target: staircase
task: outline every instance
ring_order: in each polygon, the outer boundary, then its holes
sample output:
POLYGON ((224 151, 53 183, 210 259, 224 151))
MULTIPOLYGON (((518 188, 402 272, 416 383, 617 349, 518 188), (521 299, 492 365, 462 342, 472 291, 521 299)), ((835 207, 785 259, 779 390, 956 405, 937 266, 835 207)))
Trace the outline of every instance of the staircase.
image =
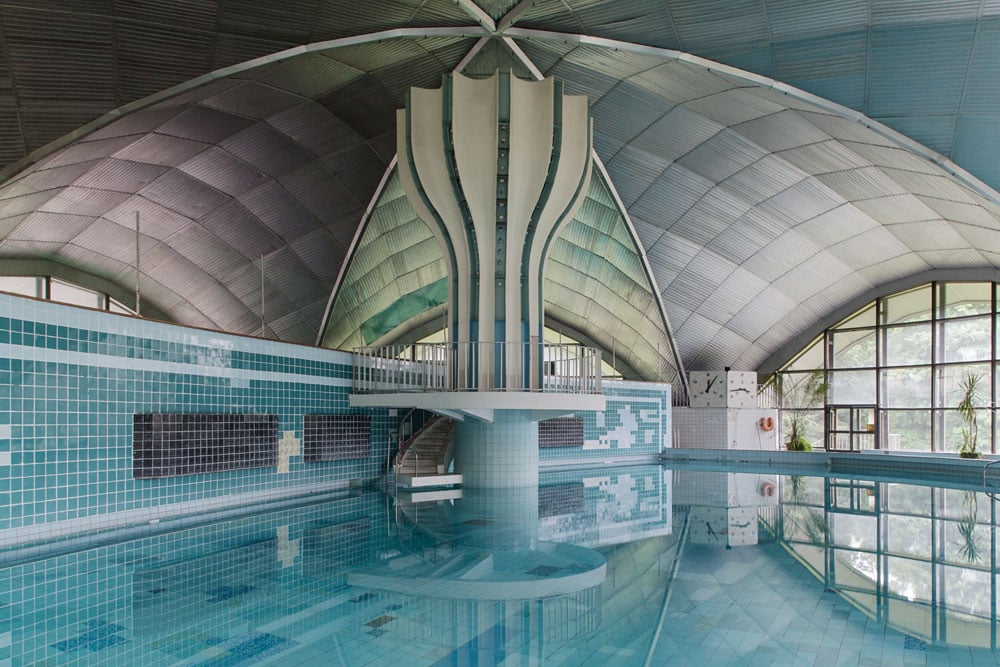
POLYGON ((435 486, 443 486, 461 483, 461 476, 447 473, 453 456, 452 437, 455 423, 450 419, 439 416, 430 420, 407 440, 396 459, 395 470, 397 485, 402 487, 435 486))

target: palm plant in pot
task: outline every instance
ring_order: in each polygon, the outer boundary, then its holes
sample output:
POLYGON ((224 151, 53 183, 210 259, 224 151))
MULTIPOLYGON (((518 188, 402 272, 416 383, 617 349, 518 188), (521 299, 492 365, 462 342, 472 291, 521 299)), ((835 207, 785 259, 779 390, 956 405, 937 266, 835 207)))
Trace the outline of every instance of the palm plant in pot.
POLYGON ((826 400, 828 385, 824 372, 816 369, 803 380, 793 384, 784 374, 778 373, 773 376, 775 390, 781 409, 785 414, 789 428, 785 442, 786 449, 793 451, 812 451, 813 447, 806 437, 805 433, 810 413, 824 406, 826 400))
POLYGON ((963 458, 981 458, 977 446, 978 428, 976 406, 980 401, 980 394, 982 379, 979 374, 969 372, 958 384, 961 391, 961 398, 957 406, 957 411, 964 424, 961 430, 962 443, 959 449, 959 456, 963 458))

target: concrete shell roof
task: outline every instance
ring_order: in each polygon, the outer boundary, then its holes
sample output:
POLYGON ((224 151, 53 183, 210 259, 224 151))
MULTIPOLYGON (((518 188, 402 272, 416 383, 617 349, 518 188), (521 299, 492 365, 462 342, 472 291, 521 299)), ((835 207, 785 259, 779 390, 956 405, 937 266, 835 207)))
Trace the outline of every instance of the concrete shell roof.
POLYGON ((592 101, 596 150, 643 245, 685 368, 774 368, 820 329, 878 293, 938 276, 995 279, 1000 262, 1000 163, 995 158, 1000 126, 1000 3, 967 2, 643 0, 333 2, 296 0, 279 3, 196 0, 132 3, 0 0, 0 175, 0 262, 17 270, 19 259, 130 292, 134 273, 135 211, 141 218, 143 302, 177 322, 243 333, 260 332, 260 262, 264 262, 266 334, 297 342, 315 342, 329 296, 359 225, 394 155, 394 114, 411 86, 436 86, 443 73, 509 67, 522 76, 555 76, 592 101))

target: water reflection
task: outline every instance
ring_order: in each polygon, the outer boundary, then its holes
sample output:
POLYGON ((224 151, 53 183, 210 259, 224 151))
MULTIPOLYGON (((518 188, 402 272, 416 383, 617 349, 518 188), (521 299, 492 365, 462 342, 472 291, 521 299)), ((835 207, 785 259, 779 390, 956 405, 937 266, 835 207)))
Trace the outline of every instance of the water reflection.
POLYGON ((915 637, 935 642, 996 648, 997 587, 996 506, 990 494, 968 490, 860 480, 795 476, 783 478, 781 506, 761 514, 762 524, 801 560, 824 584, 875 619, 915 637))
POLYGON ((10 638, 3 650, 22 664, 226 664, 271 659, 276 664, 365 664, 372 656, 453 664, 498 664, 512 657, 577 664, 600 656, 599 664, 685 663, 708 664, 795 661, 835 639, 838 660, 859 661, 865 642, 884 642, 883 663, 902 657, 903 646, 996 646, 996 509, 992 497, 972 491, 860 480, 681 470, 644 466, 542 474, 537 489, 499 492, 469 490, 392 498, 373 492, 351 493, 336 501, 257 515, 54 556, 0 570, 0 637, 10 638))

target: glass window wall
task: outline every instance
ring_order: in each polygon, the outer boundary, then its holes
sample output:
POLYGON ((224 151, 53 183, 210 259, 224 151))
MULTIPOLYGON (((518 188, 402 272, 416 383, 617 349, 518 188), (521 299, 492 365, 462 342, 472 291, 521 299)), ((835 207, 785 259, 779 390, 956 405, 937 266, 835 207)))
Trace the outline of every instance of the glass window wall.
POLYGON ((797 387, 813 373, 821 373, 825 380, 825 397, 811 406, 793 405, 789 391, 779 391, 787 424, 791 413, 807 408, 821 411, 823 403, 841 405, 877 404, 880 448, 958 452, 974 437, 978 451, 996 452, 1000 426, 996 425, 995 404, 1000 385, 1000 332, 1000 315, 997 308, 997 283, 985 282, 938 282, 879 298, 826 332, 781 370, 784 387, 797 387), (971 425, 958 410, 970 381, 977 386, 973 397, 976 419, 971 425))
POLYGON ((0 291, 30 297, 124 314, 135 315, 135 312, 106 294, 48 276, 0 276, 0 291))

